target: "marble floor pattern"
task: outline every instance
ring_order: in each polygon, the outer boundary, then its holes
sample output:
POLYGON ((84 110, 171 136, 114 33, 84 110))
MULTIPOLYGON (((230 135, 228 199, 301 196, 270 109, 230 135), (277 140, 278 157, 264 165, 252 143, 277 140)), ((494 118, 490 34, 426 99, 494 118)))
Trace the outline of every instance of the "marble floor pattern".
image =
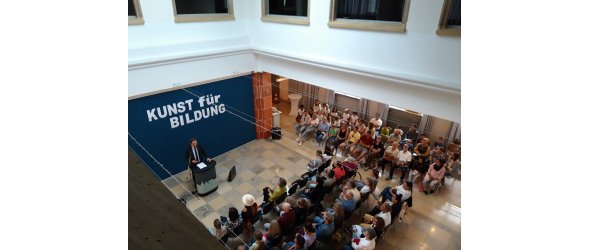
MULTIPOLYGON (((175 179, 171 177, 162 182, 177 198, 184 197, 187 201, 186 205, 196 218, 208 228, 212 227, 213 221, 221 215, 226 216, 230 207, 236 207, 239 211, 243 206, 241 199, 243 194, 249 193, 255 196, 258 204, 262 204, 262 189, 267 186, 272 186, 279 176, 284 178, 290 183, 298 178, 305 170, 305 166, 314 156, 315 150, 322 149, 309 141, 300 146, 295 143, 294 126, 294 117, 288 116, 290 104, 284 101, 276 106, 282 113, 280 119, 282 130, 282 139, 273 141, 261 140, 256 140, 229 151, 215 158, 218 163, 216 168, 217 172, 218 190, 207 196, 196 198, 186 190, 191 190, 192 181, 188 177, 187 171, 177 174, 175 179), (237 174, 236 178, 229 184, 226 179, 231 166, 236 166, 237 174)), ((451 187, 451 181, 447 180, 447 189, 439 192, 436 196, 419 193, 416 184, 414 188, 414 205, 408 212, 402 223, 396 222, 395 231, 391 226, 384 236, 375 249, 461 249, 461 180, 456 180, 451 187)), ((379 180, 378 187, 382 189, 387 186, 399 185, 399 174, 395 173, 394 180, 387 182, 383 176, 379 180)), ((276 217, 270 213, 262 218, 263 222, 267 222, 276 217)), ((326 204, 333 202, 333 196, 327 196, 325 200, 326 204)), ((370 172, 360 170, 361 176, 368 176, 370 172)), ((255 224, 256 230, 262 230, 262 223, 255 224)), ((369 199, 369 206, 373 206, 375 200, 369 199)), ((360 216, 355 216, 351 219, 360 220, 360 216)), ((344 243, 338 242, 335 246, 339 247, 344 243)), ((337 160, 343 160, 338 155, 337 160)))

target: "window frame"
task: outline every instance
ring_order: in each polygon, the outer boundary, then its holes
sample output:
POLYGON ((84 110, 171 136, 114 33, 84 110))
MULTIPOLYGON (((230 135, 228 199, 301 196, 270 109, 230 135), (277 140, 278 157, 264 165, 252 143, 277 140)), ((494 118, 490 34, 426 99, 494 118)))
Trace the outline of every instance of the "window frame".
POLYGON ((201 22, 220 21, 235 20, 234 12, 233 7, 233 0, 227 0, 228 9, 228 13, 203 14, 177 14, 176 5, 176 0, 171 0, 173 7, 173 11, 175 23, 192 22, 201 22))
POLYGON ((411 0, 404 0, 404 8, 401 22, 383 21, 370 20, 352 19, 336 19, 336 0, 330 0, 330 15, 328 25, 331 28, 341 28, 348 29, 367 30, 376 31, 395 32, 404 33, 406 30, 407 21, 409 13, 409 8, 411 0))
POLYGON ((271 14, 266 14, 267 4, 265 3, 269 0, 261 0, 262 4, 261 5, 262 10, 261 15, 261 20, 265 22, 284 23, 288 24, 292 24, 308 26, 310 25, 310 5, 311 0, 308 0, 307 9, 307 16, 303 17, 299 16, 279 15, 271 14))
POLYGON ((128 16, 128 25, 143 25, 145 22, 143 18, 143 14, 142 13, 140 4, 140 0, 133 0, 136 16, 128 16))
POLYGON ((461 36, 461 28, 459 27, 447 27, 446 25, 448 17, 448 14, 453 0, 444 0, 443 7, 441 11, 441 13, 437 31, 436 32, 437 35, 450 36, 461 36))

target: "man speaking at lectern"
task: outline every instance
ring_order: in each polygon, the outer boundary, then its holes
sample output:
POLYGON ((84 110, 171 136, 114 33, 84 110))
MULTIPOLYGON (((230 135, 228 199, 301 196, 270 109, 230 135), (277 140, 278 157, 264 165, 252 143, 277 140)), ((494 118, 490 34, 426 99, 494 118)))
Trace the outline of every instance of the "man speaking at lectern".
POLYGON ((191 170, 192 176, 194 182, 195 188, 195 193, 197 190, 197 185, 198 179, 196 176, 200 169, 197 165, 200 163, 204 163, 209 167, 213 167, 217 164, 215 161, 207 157, 207 155, 205 151, 201 145, 199 145, 196 138, 190 138, 190 144, 185 153, 185 159, 188 163, 191 170))

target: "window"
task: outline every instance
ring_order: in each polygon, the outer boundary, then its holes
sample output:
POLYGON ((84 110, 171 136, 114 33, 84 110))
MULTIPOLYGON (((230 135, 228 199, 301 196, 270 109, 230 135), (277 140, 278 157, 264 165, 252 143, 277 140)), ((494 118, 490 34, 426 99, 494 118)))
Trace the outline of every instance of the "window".
POLYGON ((308 17, 309 9, 308 0, 262 0, 262 21, 285 23, 294 24, 305 25, 309 25, 309 15, 308 17))
POLYGON ((335 28, 344 28, 395 32, 405 32, 410 0, 367 0, 363 1, 355 0, 331 0, 331 10, 329 26, 335 28))
POLYGON ((420 123, 422 118, 422 114, 420 113, 404 109, 393 106, 389 106, 387 126, 393 128, 399 125, 403 131, 407 131, 412 123, 418 127, 420 123))
POLYGON ((139 0, 128 0, 128 25, 133 25, 144 24, 144 20, 142 15, 141 8, 139 2, 139 0))
POLYGON ((353 111, 357 111, 359 107, 360 98, 350 95, 338 92, 335 92, 334 106, 339 110, 337 111, 343 112, 347 107, 350 111, 350 115, 353 111))
POLYGON ((461 32, 461 0, 445 0, 443 6, 439 23, 439 26, 437 31, 437 35, 441 35, 460 36, 461 32))
POLYGON ((175 19, 175 22, 187 22, 210 21, 234 20, 232 0, 172 0, 175 19))

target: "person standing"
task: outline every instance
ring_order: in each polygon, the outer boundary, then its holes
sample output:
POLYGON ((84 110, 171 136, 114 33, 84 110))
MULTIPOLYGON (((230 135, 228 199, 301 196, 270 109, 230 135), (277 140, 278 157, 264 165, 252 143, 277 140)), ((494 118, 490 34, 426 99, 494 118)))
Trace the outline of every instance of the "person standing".
POLYGON ((200 163, 203 163, 209 166, 215 166, 216 162, 208 157, 206 152, 202 146, 198 144, 197 138, 190 138, 190 144, 187 148, 185 154, 185 159, 187 162, 191 171, 194 184, 195 191, 193 193, 197 192, 197 185, 195 175, 196 171, 198 167, 196 166, 200 163))

